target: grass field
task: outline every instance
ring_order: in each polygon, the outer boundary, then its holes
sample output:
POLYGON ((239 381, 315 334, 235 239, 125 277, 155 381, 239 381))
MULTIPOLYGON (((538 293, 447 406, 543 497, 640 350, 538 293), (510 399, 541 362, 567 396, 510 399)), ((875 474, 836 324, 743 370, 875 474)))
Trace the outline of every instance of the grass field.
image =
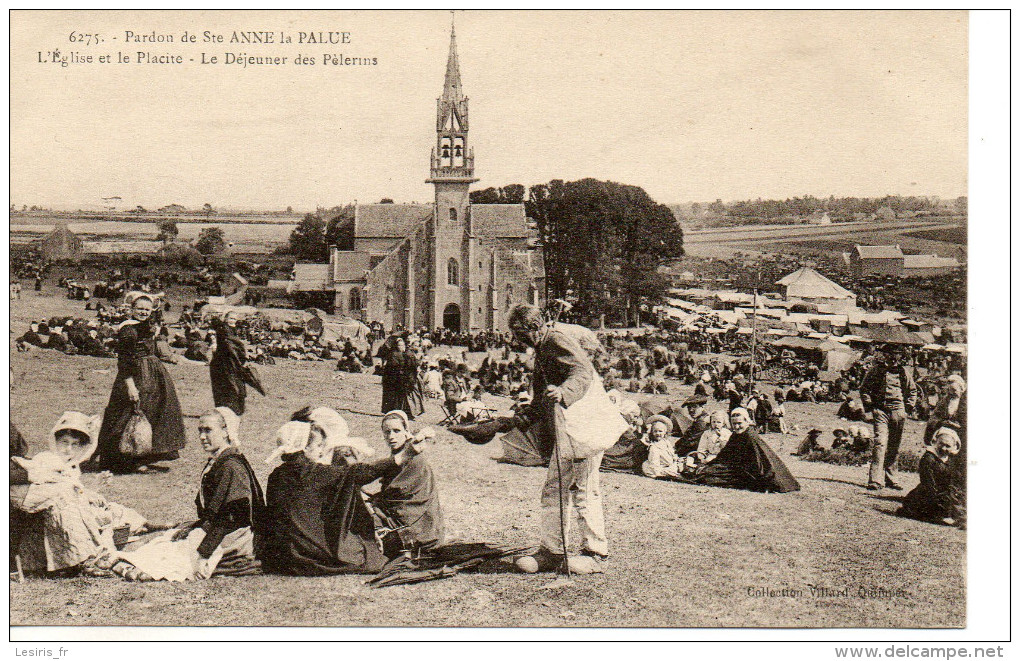
POLYGON ((952 243, 966 246, 968 242, 967 228, 962 226, 944 228, 929 230, 918 230, 904 233, 908 236, 947 243, 952 243))
MULTIPOLYGON (((832 429, 836 404, 787 403, 789 422, 799 428, 797 435, 767 437, 803 486, 799 493, 768 495, 676 484, 623 474, 601 474, 611 552, 605 573, 554 584, 552 575, 526 576, 513 573, 508 562, 495 563, 476 573, 422 585, 369 590, 362 577, 310 578, 250 577, 181 584, 131 584, 112 579, 33 580, 11 584, 11 625, 203 625, 709 627, 964 627, 966 532, 894 517, 898 495, 864 491, 865 469, 797 461, 788 455, 810 426, 832 429), (846 597, 814 598, 811 585, 848 591, 846 597), (793 596, 757 596, 757 590, 784 590, 793 596), (874 596, 874 587, 893 591, 897 597, 874 596)), ((537 531, 538 495, 545 471, 497 463, 498 443, 474 447, 442 430, 428 454, 436 471, 451 536, 521 546, 531 543, 537 531)), ((376 412, 382 394, 378 376, 337 374, 330 363, 281 362, 260 368, 270 391, 265 399, 253 394, 242 428, 243 446, 263 484, 271 468, 264 464, 274 430, 296 409, 310 402, 363 412, 345 414, 355 432, 383 451, 376 412)), ((16 383, 12 396, 12 419, 37 451, 53 423, 62 410, 102 411, 115 375, 115 361, 38 351, 11 354, 16 383)), ((185 413, 190 442, 168 474, 84 478, 103 493, 157 521, 170 522, 194 518, 194 497, 204 460, 195 435, 196 416, 211 405, 207 366, 170 365, 185 413)), ((82 303, 28 292, 12 309, 12 333, 21 334, 30 318, 82 313, 82 303)), ((917 450, 921 423, 910 421, 904 443, 917 450)), ((434 401, 422 420, 433 424, 441 418, 434 401)), ((916 485, 915 474, 902 475, 906 488, 916 485)), ((492 403, 506 408, 508 401, 493 397, 492 403)), ((687 391, 672 383, 673 396, 687 391)))
POLYGON ((690 232, 685 233, 685 251, 694 256, 727 258, 738 252, 789 253, 809 255, 830 254, 850 251, 855 244, 868 245, 900 245, 905 252, 913 254, 932 253, 947 257, 959 257, 960 243, 966 244, 966 226, 957 221, 898 220, 897 221, 839 224, 824 226, 812 226, 800 225, 777 228, 769 226, 754 226, 690 232))
MULTIPOLYGON (((225 239, 228 243, 261 244, 285 244, 297 222, 253 222, 249 223, 231 222, 191 222, 178 224, 179 240, 188 241, 197 239, 203 229, 210 227, 218 227, 224 231, 225 239)), ((155 240, 158 234, 158 229, 156 223, 112 221, 87 221, 83 222, 71 222, 68 226, 70 230, 86 240, 116 239, 121 240, 155 240)), ((52 230, 54 224, 42 220, 32 223, 11 224, 10 231, 12 238, 21 242, 43 237, 52 230)))

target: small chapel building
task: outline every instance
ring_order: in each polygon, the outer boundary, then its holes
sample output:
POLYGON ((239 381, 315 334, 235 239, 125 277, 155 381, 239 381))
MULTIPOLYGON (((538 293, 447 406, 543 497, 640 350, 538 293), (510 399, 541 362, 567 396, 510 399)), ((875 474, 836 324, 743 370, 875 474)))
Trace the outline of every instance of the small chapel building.
POLYGON ((367 322, 381 322, 387 330, 443 327, 456 331, 507 330, 507 316, 514 305, 525 302, 538 305, 544 304, 544 266, 536 232, 526 215, 524 204, 471 204, 469 197, 470 185, 476 182, 474 151, 469 142, 469 105, 462 88, 455 34, 452 29, 442 97, 437 99, 436 140, 430 159, 429 182, 435 187, 433 204, 356 204, 354 214, 354 250, 332 249, 328 265, 297 264, 293 286, 298 290, 322 289, 334 292, 334 311, 367 322))

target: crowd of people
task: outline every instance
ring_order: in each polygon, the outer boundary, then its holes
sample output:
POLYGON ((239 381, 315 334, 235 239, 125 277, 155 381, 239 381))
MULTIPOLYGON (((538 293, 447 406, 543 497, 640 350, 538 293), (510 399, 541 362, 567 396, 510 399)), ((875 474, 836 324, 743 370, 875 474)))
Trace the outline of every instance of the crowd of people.
MULTIPOLYGON (((510 334, 397 333, 377 350, 323 344, 321 320, 280 328, 258 319, 203 315, 199 307, 183 309, 171 336, 160 296, 138 290, 127 295, 124 307, 101 309, 102 320, 66 319, 36 323, 17 343, 61 350, 61 337, 78 351, 117 357, 117 375, 102 417, 67 411, 54 426, 48 450, 31 457, 11 424, 12 552, 27 571, 76 572, 138 580, 187 580, 264 572, 295 575, 377 573, 397 557, 441 553, 446 546, 440 490, 424 453, 432 430, 411 431, 427 397, 443 398, 453 430, 473 442, 488 442, 498 433, 519 433, 548 472, 539 498, 542 510, 539 549, 514 561, 526 574, 554 569, 593 574, 609 554, 599 483, 599 470, 626 471, 683 483, 777 493, 799 490, 801 486, 759 433, 787 433, 784 402, 814 398, 841 400, 840 416, 873 424, 868 489, 898 489, 897 458, 907 411, 916 409, 917 389, 908 366, 916 357, 889 345, 843 373, 838 386, 810 381, 778 387, 771 398, 759 387, 752 387, 748 361, 696 361, 697 332, 658 331, 640 335, 604 336, 604 349, 586 343, 530 306, 519 306, 510 313, 510 334), (277 449, 266 461, 280 461, 263 489, 243 452, 239 429, 249 387, 265 394, 253 365, 268 357, 302 358, 307 351, 350 372, 376 366, 383 383, 381 432, 392 456, 377 461, 365 440, 351 437, 344 417, 332 409, 311 406, 293 414, 277 431, 277 449), (184 420, 164 348, 182 345, 186 355, 196 347, 209 368, 214 407, 199 418, 198 437, 210 460, 197 480, 196 519, 170 526, 151 521, 89 489, 81 483, 81 469, 123 474, 165 471, 186 443, 184 420), (634 402, 618 384, 668 378, 694 385, 694 393, 680 403, 634 402), (429 358, 429 350, 441 345, 485 349, 481 367, 470 369, 463 357, 429 358), (496 417, 473 406, 486 393, 515 398, 513 417, 496 417), (569 548, 570 528, 577 519, 581 542, 576 552, 569 548)), ((929 521, 965 526, 966 422, 965 382, 959 373, 945 376, 945 392, 929 410, 919 484, 904 500, 901 514, 929 521)), ((955 365, 932 363, 929 368, 953 370, 955 365)))

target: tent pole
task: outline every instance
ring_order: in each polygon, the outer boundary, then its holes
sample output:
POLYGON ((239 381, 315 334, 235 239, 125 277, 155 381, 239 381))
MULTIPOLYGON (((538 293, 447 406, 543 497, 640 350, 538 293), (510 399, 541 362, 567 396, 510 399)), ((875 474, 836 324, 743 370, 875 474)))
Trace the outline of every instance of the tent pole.
POLYGON ((754 290, 752 313, 751 321, 752 323, 752 332, 750 356, 750 370, 748 382, 748 397, 750 397, 754 384, 755 363, 756 345, 756 322, 757 300, 758 290, 756 286, 754 290))

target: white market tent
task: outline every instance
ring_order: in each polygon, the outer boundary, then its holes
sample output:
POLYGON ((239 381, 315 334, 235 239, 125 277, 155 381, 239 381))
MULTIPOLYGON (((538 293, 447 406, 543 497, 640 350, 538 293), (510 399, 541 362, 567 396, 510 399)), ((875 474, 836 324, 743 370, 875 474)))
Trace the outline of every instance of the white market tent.
POLYGON ((785 300, 797 299, 809 302, 823 304, 831 306, 835 309, 847 309, 856 307, 856 294, 846 289, 809 267, 803 267, 779 280, 776 284, 785 287, 785 300))

